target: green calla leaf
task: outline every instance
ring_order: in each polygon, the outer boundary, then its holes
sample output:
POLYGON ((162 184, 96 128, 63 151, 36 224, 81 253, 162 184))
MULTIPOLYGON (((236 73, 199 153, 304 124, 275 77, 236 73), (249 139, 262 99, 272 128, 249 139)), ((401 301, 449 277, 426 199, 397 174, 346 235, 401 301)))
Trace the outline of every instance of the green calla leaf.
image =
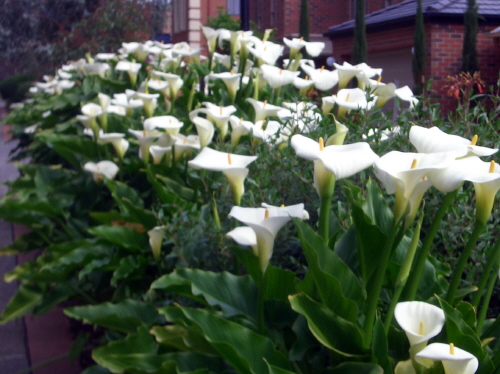
POLYGON ((339 365, 333 369, 328 371, 329 374, 384 374, 384 370, 379 366, 375 364, 369 363, 346 362, 339 365))
POLYGON ((135 229, 122 226, 106 226, 102 225, 89 228, 88 231, 92 234, 105 239, 112 243, 132 251, 149 249, 148 235, 145 233, 138 233, 135 229))
POLYGON ((269 372, 269 374, 294 374, 294 372, 270 364, 266 361, 265 361, 268 366, 269 372))
POLYGON ((154 373, 158 371, 164 362, 164 358, 157 354, 157 345, 153 336, 144 328, 139 328, 136 333, 128 336, 123 340, 114 341, 102 347, 96 348, 91 355, 95 362, 111 371, 113 373, 126 373, 140 371, 147 373, 154 373))
POLYGON ((154 307, 146 303, 134 300, 127 299, 117 303, 110 303, 108 302, 97 305, 91 305, 72 307, 64 310, 65 314, 72 318, 107 328, 127 333, 133 333, 137 331, 139 327, 143 326, 148 327, 160 321, 159 316, 154 307))
POLYGON ((38 287, 34 285, 30 285, 22 284, 12 298, 10 300, 7 306, 4 310, 0 318, 0 324, 4 324, 13 320, 19 318, 28 313, 36 307, 41 301, 43 297, 44 291, 38 287))
POLYGON ((351 322, 335 314, 335 312, 311 299, 306 294, 298 294, 289 297, 292 308, 307 319, 310 330, 319 342, 325 346, 346 357, 361 357, 367 354, 366 350, 363 348, 364 336, 363 331, 357 326, 351 322))
POLYGON ((276 350, 272 341, 267 338, 240 324, 229 321, 218 315, 204 310, 181 308, 182 312, 189 320, 193 324, 197 326, 203 333, 205 337, 226 361, 230 363, 240 374, 263 374, 268 373, 267 365, 264 361, 264 358, 270 364, 286 370, 291 370, 291 365, 287 358, 280 352, 276 350))
POLYGON ((157 289, 161 288, 168 289, 172 277, 184 279, 190 282, 191 286, 191 291, 194 296, 203 296, 210 305, 215 305, 220 306, 227 316, 243 314, 254 320, 257 318, 257 290, 250 276, 236 276, 228 272, 216 273, 207 271, 185 268, 187 269, 178 269, 171 275, 169 274, 162 277, 153 283, 152 288, 157 289))
POLYGON ((154 335, 158 343, 167 345, 175 348, 181 351, 214 355, 218 353, 203 336, 204 335, 195 332, 185 327, 178 325, 169 325, 165 326, 154 326, 149 332, 154 335))
POLYGON ((352 322, 356 321, 359 311, 363 307, 366 294, 357 277, 335 252, 334 252, 324 243, 323 239, 301 220, 294 219, 299 235, 300 240, 319 293, 324 304, 338 315, 343 318, 352 322))
POLYGON ((144 206, 143 200, 141 199, 136 190, 135 190, 124 183, 114 180, 109 179, 105 179, 104 182, 110 191, 117 204, 127 211, 127 206, 131 206, 134 205, 139 208, 143 208, 144 206), (129 203, 129 205, 124 205, 122 201, 126 199, 129 203))

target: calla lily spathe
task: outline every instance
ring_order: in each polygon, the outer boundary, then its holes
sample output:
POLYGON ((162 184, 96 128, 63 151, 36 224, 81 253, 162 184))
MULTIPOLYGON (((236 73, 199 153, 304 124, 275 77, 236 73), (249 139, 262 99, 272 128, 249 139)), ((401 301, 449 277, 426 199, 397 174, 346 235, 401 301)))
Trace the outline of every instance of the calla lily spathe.
POLYGON ((104 177, 110 179, 114 179, 119 170, 118 166, 111 161, 105 160, 97 163, 89 162, 85 163, 83 168, 87 171, 92 173, 95 183, 102 183, 104 177))
POLYGON ((249 171, 247 167, 248 165, 257 159, 257 156, 249 156, 233 154, 217 151, 206 146, 194 159, 188 162, 188 165, 196 169, 202 169, 214 171, 220 171, 224 173, 228 179, 235 204, 239 205, 244 191, 244 181, 249 171))
POLYGON ((417 150, 418 152, 423 153, 446 152, 451 151, 456 152, 456 158, 475 155, 479 157, 486 156, 490 156, 498 151, 498 149, 489 148, 476 145, 477 137, 474 139, 468 139, 455 135, 448 134, 436 127, 427 128, 414 125, 410 128, 409 137, 410 141, 417 150))
MULTIPOLYGON (((274 240, 279 230, 293 217, 304 219, 308 219, 309 215, 304 209, 304 204, 300 204, 284 207, 277 207, 266 204, 262 204, 263 208, 247 208, 234 206, 228 216, 234 218, 250 227, 255 232, 256 242, 256 250, 253 251, 259 259, 261 273, 265 273, 273 252, 274 240)), ((246 230, 241 230, 235 233, 233 229, 231 236, 239 243, 244 242, 254 247, 252 235, 246 230)))
POLYGON ((442 309, 431 304, 418 301, 409 301, 407 302, 401 302, 396 305, 394 315, 401 328, 405 331, 411 346, 414 346, 428 341, 440 333, 445 323, 445 315, 442 309))
POLYGON ((420 201, 417 202, 419 196, 421 196, 420 191, 416 190, 417 186, 427 174, 430 170, 442 170, 449 166, 454 159, 453 154, 444 152, 430 154, 414 153, 405 153, 396 151, 392 151, 381 157, 375 164, 375 174, 381 180, 388 194, 395 194, 395 219, 398 220, 404 216, 407 212, 408 205, 411 198, 413 206, 418 206, 420 201))
POLYGON ((324 196, 331 193, 329 186, 329 180, 332 176, 337 180, 349 177, 373 165, 379 158, 371 149, 368 143, 363 142, 346 145, 332 145, 324 147, 318 142, 302 135, 294 135, 291 140, 291 144, 298 156, 307 159, 314 161, 315 165, 314 178, 314 184, 319 196, 324 196))
POLYGON ((429 367, 431 363, 429 360, 436 361, 441 361, 444 368, 445 374, 474 374, 477 370, 479 365, 478 360, 475 356, 470 353, 451 344, 435 343, 429 345, 416 354, 416 360, 425 366, 429 367))
POLYGON ((254 121, 257 122, 261 120, 265 120, 268 117, 272 116, 276 116, 279 111, 284 108, 267 103, 267 101, 262 102, 256 100, 252 98, 247 98, 246 101, 250 103, 253 107, 255 111, 255 117, 254 121))
POLYGON ((481 222, 485 223, 490 217, 496 195, 500 187, 500 168, 494 161, 490 162, 485 162, 477 157, 466 157, 466 158, 454 160, 447 168, 437 172, 429 173, 428 178, 437 189, 443 192, 448 192, 453 191, 460 187, 462 181, 471 181, 474 185, 476 196, 476 216, 481 222))

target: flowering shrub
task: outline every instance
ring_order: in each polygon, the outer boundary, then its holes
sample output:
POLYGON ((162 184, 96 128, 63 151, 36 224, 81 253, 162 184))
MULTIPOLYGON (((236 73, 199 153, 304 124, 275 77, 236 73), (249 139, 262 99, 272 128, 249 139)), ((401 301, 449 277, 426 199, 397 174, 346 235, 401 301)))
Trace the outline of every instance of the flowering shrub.
POLYGON ((494 210, 494 198, 499 187, 500 170, 494 161, 486 163, 478 157, 491 157, 497 149, 477 145, 477 141, 418 125, 420 104, 408 88, 380 82, 381 70, 362 64, 355 66, 345 63, 330 71, 300 56, 303 47, 311 57, 321 52, 322 46, 299 39, 285 41, 292 53, 289 60, 280 61, 284 46, 253 37, 251 33, 203 28, 209 47, 208 59, 187 44, 125 43, 118 53, 102 53, 62 66, 57 77, 48 77, 31 88, 32 98, 11 112, 6 121, 22 147, 16 158, 30 157, 30 163, 18 164, 22 177, 9 183, 10 191, 0 204, 0 217, 32 229, 1 251, 7 255, 44 248, 37 260, 22 264, 6 275, 6 281, 18 281, 22 284, 0 318, 4 324, 31 311, 36 315, 71 300, 73 306, 64 308, 67 316, 95 326, 98 339, 87 337, 94 364, 83 373, 440 373, 494 373, 500 366, 499 319, 486 318, 497 277, 500 245, 494 244, 485 251, 488 261, 475 285, 460 282, 468 261, 494 210), (453 270, 434 258, 431 249, 443 219, 462 189, 464 182, 474 184, 476 209, 475 225, 453 270), (397 127, 373 126, 374 118, 385 118, 380 109, 393 99, 409 108, 401 110, 397 127), (431 217, 424 214, 424 202, 431 187, 445 193, 431 217), (229 42, 229 55, 219 54, 216 48, 229 42), (356 76, 361 88, 344 88, 356 76), (390 150, 394 144, 403 144, 403 150, 390 150), (378 179, 387 193, 381 191, 374 179, 378 179))

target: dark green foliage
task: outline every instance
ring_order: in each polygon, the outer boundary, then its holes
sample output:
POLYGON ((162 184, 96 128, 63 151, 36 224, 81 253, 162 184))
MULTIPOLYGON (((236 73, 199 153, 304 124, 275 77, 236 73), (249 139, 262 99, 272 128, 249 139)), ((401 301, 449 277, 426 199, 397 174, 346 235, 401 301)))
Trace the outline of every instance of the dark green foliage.
POLYGON ((478 23, 478 8, 475 0, 468 0, 468 9, 464 16, 464 34, 462 56, 462 71, 472 73, 479 70, 476 45, 477 41, 478 23))
POLYGON ((414 49, 412 61, 412 68, 415 86, 414 92, 419 95, 422 91, 423 85, 425 81, 425 29, 423 17, 422 6, 422 0, 418 0, 417 11, 415 22, 414 43, 414 49))
POLYGON ((299 36, 303 37, 305 41, 309 41, 310 35, 309 14, 308 4, 308 0, 301 0, 300 15, 299 32, 299 36))
POLYGON ((366 32, 365 23, 365 0, 356 0, 356 13, 355 17, 354 40, 354 47, 353 54, 352 63, 355 64, 366 62, 367 52, 366 32))
POLYGON ((35 76, 31 74, 21 74, 12 76, 0 81, 0 94, 3 99, 12 102, 18 102, 23 100, 26 93, 29 88, 32 84, 35 76))

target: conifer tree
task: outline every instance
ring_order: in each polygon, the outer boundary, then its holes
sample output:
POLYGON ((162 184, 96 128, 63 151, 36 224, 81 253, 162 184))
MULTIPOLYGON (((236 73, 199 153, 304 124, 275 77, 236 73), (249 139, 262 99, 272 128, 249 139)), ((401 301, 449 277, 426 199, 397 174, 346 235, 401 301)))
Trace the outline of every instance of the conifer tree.
POLYGON ((464 16, 464 35, 462 55, 462 71, 472 73, 479 71, 477 56, 476 42, 477 40, 478 18, 476 0, 468 0, 468 8, 464 16))
POLYGON ((299 31, 299 36, 303 37, 305 41, 309 41, 310 35, 309 14, 308 4, 308 0, 301 0, 300 16, 299 31))
POLYGON ((417 0, 417 10, 415 22, 414 41, 414 45, 412 63, 412 68, 415 86, 414 90, 416 94, 420 94, 422 92, 425 76, 425 31, 422 8, 422 0, 417 0))
POLYGON ((353 64, 357 64, 362 62, 366 62, 367 52, 366 53, 367 45, 366 39, 365 18, 365 0, 356 0, 355 28, 354 29, 354 45, 353 56, 352 60, 353 64))

